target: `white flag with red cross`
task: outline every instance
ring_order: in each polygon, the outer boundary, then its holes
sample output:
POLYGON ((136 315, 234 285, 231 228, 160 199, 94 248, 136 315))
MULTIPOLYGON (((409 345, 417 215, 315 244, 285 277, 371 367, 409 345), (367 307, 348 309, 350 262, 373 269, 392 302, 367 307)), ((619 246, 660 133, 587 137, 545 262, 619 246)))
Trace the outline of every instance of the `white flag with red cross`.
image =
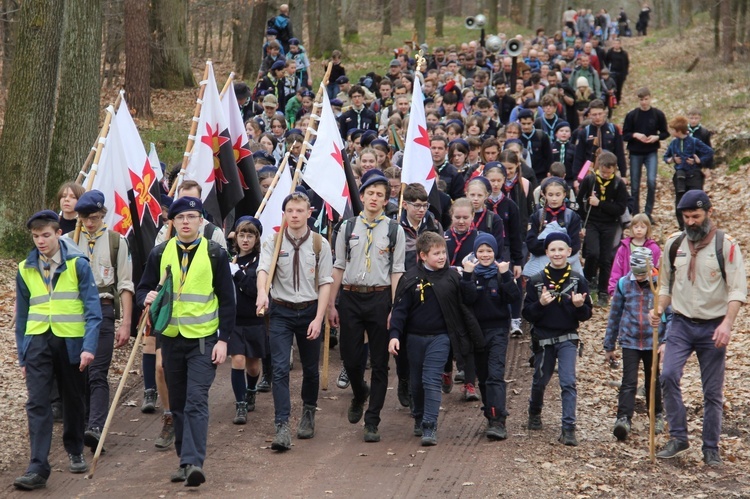
POLYGON ((430 147, 430 141, 427 131, 426 117, 424 108, 423 95, 419 79, 414 80, 413 93, 403 160, 403 165, 401 175, 402 184, 418 183, 422 184, 427 192, 431 191, 436 179, 436 174, 433 165, 430 147))
POLYGON ((292 176, 289 168, 285 167, 281 173, 278 181, 259 217, 261 223, 263 228, 263 234, 262 239, 272 236, 279 231, 282 221, 282 216, 283 212, 282 208, 283 200, 290 194, 292 186, 292 176))

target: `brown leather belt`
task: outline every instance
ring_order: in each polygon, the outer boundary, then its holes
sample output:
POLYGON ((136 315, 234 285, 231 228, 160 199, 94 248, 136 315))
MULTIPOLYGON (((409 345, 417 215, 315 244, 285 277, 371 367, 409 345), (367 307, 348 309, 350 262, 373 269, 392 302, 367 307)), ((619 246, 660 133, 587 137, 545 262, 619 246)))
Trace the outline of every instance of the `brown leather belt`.
POLYGON ((296 303, 290 302, 285 301, 277 299, 272 299, 273 303, 277 304, 286 308, 294 310, 302 310, 312 305, 317 303, 317 300, 308 301, 296 303))
POLYGON ((386 291, 391 289, 391 286, 367 286, 347 285, 343 285, 343 290, 359 293, 366 293, 386 291))
POLYGON ((703 324, 716 322, 724 319, 721 317, 710 319, 702 319, 692 318, 685 316, 684 315, 675 313, 675 314, 685 320, 694 324, 703 324))
POLYGON ((112 305, 114 304, 114 300, 110 298, 100 298, 100 304, 105 305, 112 305))

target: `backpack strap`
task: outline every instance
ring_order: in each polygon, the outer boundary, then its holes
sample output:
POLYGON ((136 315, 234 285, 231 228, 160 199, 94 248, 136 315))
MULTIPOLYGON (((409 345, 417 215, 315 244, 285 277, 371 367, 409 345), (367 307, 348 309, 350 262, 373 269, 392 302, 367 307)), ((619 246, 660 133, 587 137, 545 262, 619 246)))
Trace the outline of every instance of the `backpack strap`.
POLYGON ((724 240, 725 234, 723 230, 717 229, 715 236, 715 249, 717 261, 720 269, 723 280, 726 282, 726 276, 724 256, 723 251, 724 240))
POLYGON ((683 232, 670 244, 669 251, 668 250, 670 269, 670 277, 668 285, 668 288, 671 293, 674 280, 675 266, 674 264, 679 247, 685 238, 687 233, 683 232))
POLYGON ((212 240, 212 237, 214 233, 218 228, 214 223, 208 222, 204 228, 203 234, 203 238, 204 237, 210 241, 212 240))
POLYGON ((322 236, 318 233, 314 232, 312 233, 313 243, 313 250, 315 254, 315 285, 317 290, 318 285, 319 265, 320 258, 320 254, 322 249, 322 236))
POLYGON ((388 249, 390 257, 390 272, 392 272, 393 266, 395 246, 396 246, 399 224, 395 220, 389 219, 388 235, 389 243, 388 249))
POLYGON ((110 263, 114 270, 114 283, 112 287, 112 292, 114 304, 115 318, 120 317, 120 305, 119 294, 117 289, 118 285, 118 257, 120 245, 120 235, 117 231, 108 230, 110 253, 110 263))
POLYGON ((624 282, 625 276, 624 276, 619 279, 618 278, 617 287, 618 291, 623 295, 623 298, 625 296, 624 287, 624 282))

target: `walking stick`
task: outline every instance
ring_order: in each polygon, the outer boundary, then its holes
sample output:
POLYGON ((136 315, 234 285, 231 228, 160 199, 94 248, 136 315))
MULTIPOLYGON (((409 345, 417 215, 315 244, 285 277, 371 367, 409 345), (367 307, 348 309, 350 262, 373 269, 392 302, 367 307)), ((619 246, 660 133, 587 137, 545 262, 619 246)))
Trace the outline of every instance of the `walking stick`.
MULTIPOLYGON (((108 132, 108 124, 105 116, 105 122, 101 128, 95 143, 91 148, 75 181, 77 184, 81 184, 86 176, 91 165, 100 142, 105 139, 108 132)), ((124 90, 120 90, 114 104, 114 109, 117 110, 124 94, 124 90)), ((109 113, 109 107, 105 110, 109 113)))
MULTIPOLYGON (((320 108, 322 107, 323 93, 328 82, 333 65, 330 61, 314 102, 313 113, 311 122, 307 129, 299 156, 299 163, 295 172, 290 190, 290 194, 294 192, 298 183, 301 173, 302 165, 305 161, 307 149, 310 145, 309 139, 313 133, 312 129, 313 123, 317 128, 317 122, 319 119, 320 108)), ((268 296, 275 272, 275 269, 277 264, 284 232, 286 228, 286 220, 283 216, 276 241, 265 288, 266 297, 268 296)), ((265 311, 261 310, 256 313, 260 317, 264 316, 265 311)))
MULTIPOLYGON (((649 421, 650 425, 649 432, 649 437, 650 459, 653 465, 656 461, 655 452, 655 423, 656 417, 655 410, 656 388, 656 382, 658 366, 658 336, 659 326, 655 326, 653 329, 652 343, 653 343, 650 384, 649 391, 649 421)), ((659 294, 662 279, 659 271, 656 287, 651 276, 652 265, 649 260, 649 283, 654 299, 654 312, 660 316, 662 312, 658 304, 659 294)), ((660 269, 663 262, 663 254, 660 263, 660 269)))
MULTIPOLYGON (((137 331, 137 335, 127 363, 113 400, 110 407, 95 453, 92 463, 90 472, 85 478, 92 479, 94 475, 104 444, 113 416, 126 382, 142 337, 145 330, 148 325, 148 321, 150 305, 144 308, 144 310, 139 321, 137 331)), ((171 270, 168 265, 155 291, 160 291, 171 270)))

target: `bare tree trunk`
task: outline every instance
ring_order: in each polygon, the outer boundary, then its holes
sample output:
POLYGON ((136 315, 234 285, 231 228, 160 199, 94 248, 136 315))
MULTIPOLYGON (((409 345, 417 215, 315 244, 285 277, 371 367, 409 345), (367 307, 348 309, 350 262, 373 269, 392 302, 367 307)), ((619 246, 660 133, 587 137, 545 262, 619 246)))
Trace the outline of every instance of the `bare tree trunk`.
POLYGON ((342 13, 344 24, 344 43, 359 43, 358 19, 360 14, 360 0, 342 0, 341 4, 342 8, 342 13))
POLYGON ((304 40, 303 36, 304 20, 304 0, 289 0, 286 2, 289 6, 289 14, 293 30, 294 37, 300 40, 303 45, 302 41, 304 40))
POLYGON ((207 54, 209 58, 211 57, 210 53, 208 49, 209 45, 210 33, 211 29, 210 28, 210 20, 206 17, 203 22, 204 23, 203 38, 202 48, 201 55, 201 59, 206 59, 207 54))
POLYGON ((18 11, 16 9, 15 3, 10 0, 2 0, 2 12, 0 15, 0 23, 2 23, 2 74, 0 77, 0 86, 3 90, 7 90, 11 72, 12 62, 14 54, 17 37, 17 31, 18 11))
POLYGON ((151 74, 151 82, 153 87, 171 90, 181 89, 185 87, 193 87, 196 83, 190 66, 187 35, 188 5, 187 0, 152 0, 151 31, 155 37, 155 44, 151 60, 152 67, 151 74))
POLYGON ((434 8, 435 22, 435 37, 444 37, 444 22, 446 6, 446 0, 435 0, 434 8))
POLYGON ((222 44, 224 35, 223 31, 224 27, 224 20, 223 16, 219 19, 218 32, 218 39, 217 54, 219 59, 223 58, 222 57, 222 44))
POLYGON ((734 62, 734 21, 732 18, 732 4, 731 0, 720 0, 721 23, 722 35, 721 46, 722 44, 722 61, 726 64, 730 64, 734 62))
POLYGON ((47 179, 46 198, 51 201, 60 185, 66 181, 74 179, 96 137, 99 111, 100 76, 99 71, 99 59, 101 52, 102 25, 101 4, 99 0, 79 0, 74 2, 65 2, 64 24, 59 75, 58 98, 56 112, 54 116, 55 121, 50 150, 49 167, 47 179))
POLYGON ((382 8, 381 12, 383 17, 382 21, 381 36, 388 36, 392 35, 392 10, 393 0, 382 0, 382 8))
POLYGON ((721 14, 720 10, 721 4, 720 2, 716 2, 712 10, 714 25, 714 54, 718 56, 720 52, 721 43, 720 42, 720 32, 721 18, 721 14))
POLYGON ((510 18, 514 23, 519 24, 523 24, 523 0, 510 0, 510 18))
POLYGON ((137 116, 143 119, 150 119, 152 115, 150 99, 151 98, 150 75, 151 70, 149 52, 149 0, 127 0, 125 4, 125 18, 126 42, 125 46, 126 58, 125 88, 127 101, 130 109, 137 116))
POLYGON ((231 30, 232 60, 235 67, 239 67, 241 61, 242 25, 242 17, 241 0, 234 0, 232 7, 231 30))
POLYGON ((417 35, 417 42, 420 44, 425 43, 426 39, 426 0, 416 0, 414 19, 414 25, 417 35))
POLYGON ((488 34, 497 34, 498 12, 498 0, 488 0, 487 5, 488 18, 488 22, 486 28, 488 34))
POLYGON ((399 27, 401 26, 401 19, 403 10, 401 1, 397 0, 391 0, 391 11, 392 9, 391 22, 392 26, 399 27))
POLYGON ((747 12, 748 2, 747 0, 739 1, 740 5, 739 4, 740 11, 738 17, 738 26, 737 39, 738 45, 744 45, 746 41, 747 25, 746 27, 747 19, 747 12))
POLYGON ((319 0, 307 0, 307 8, 308 28, 309 44, 307 47, 308 56, 312 57, 320 57, 322 54, 320 43, 320 18, 319 14, 320 10, 319 5, 319 0))
MULTIPOLYGON (((245 80, 255 80, 261 63, 263 37, 249 35, 247 38, 246 45, 246 49, 242 73, 245 80)), ((268 10, 268 4, 266 0, 259 0, 254 3, 249 33, 264 33, 265 29, 268 10)))
POLYGON ((0 249, 3 253, 18 256, 30 245, 28 233, 24 230, 25 222, 31 214, 47 206, 45 194, 52 133, 55 116, 54 106, 56 94, 64 18, 64 3, 41 0, 25 0, 22 4, 19 18, 18 39, 9 89, 3 131, 0 140, 0 211, 2 218, 0 225, 0 249))
POLYGON ((123 9, 123 0, 104 0, 103 4, 104 18, 104 46, 105 54, 103 60, 102 73, 106 80, 106 86, 111 87, 115 85, 115 79, 119 77, 119 69, 120 57, 124 48, 123 9))
POLYGON ((320 45, 320 49, 325 58, 329 57, 333 50, 342 50, 342 45, 339 30, 340 23, 339 22, 338 6, 336 0, 318 0, 320 23, 319 33, 320 45))

